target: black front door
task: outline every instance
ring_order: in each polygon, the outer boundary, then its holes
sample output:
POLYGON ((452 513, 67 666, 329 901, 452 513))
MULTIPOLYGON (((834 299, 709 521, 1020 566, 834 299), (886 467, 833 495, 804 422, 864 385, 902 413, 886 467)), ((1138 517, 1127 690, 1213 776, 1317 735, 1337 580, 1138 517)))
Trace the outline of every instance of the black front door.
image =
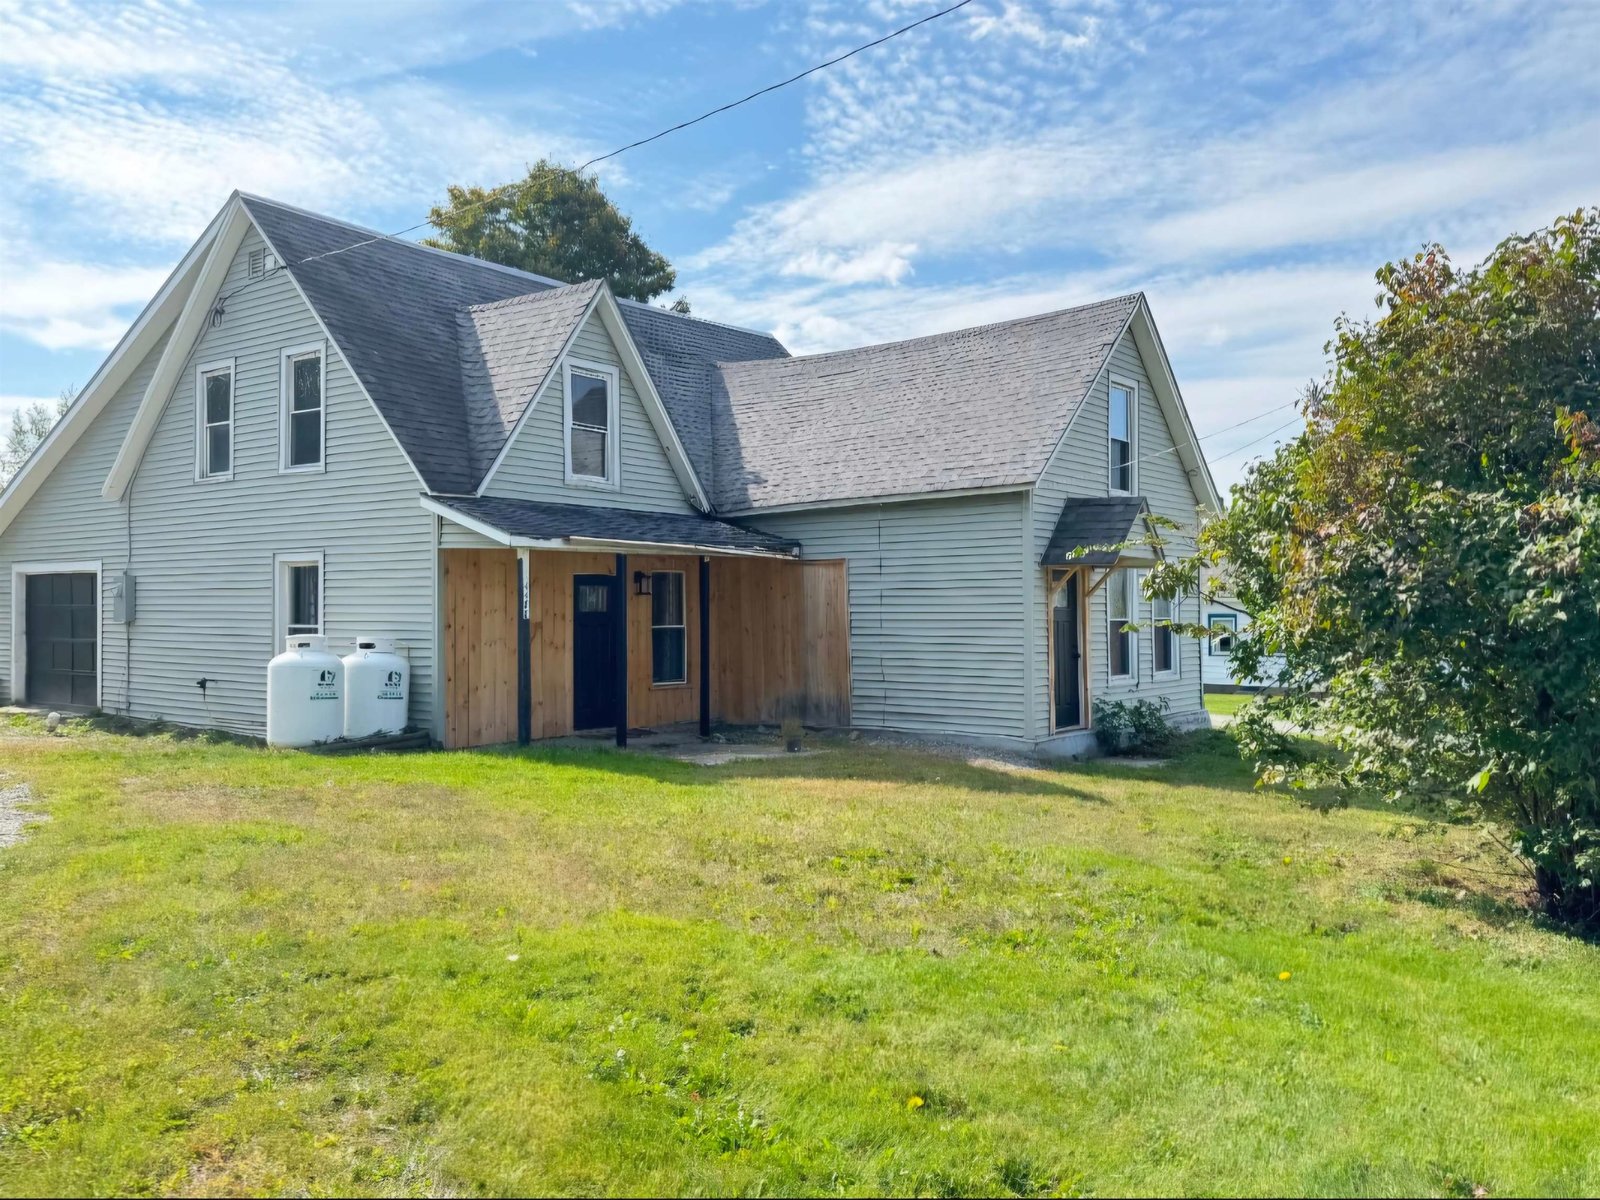
POLYGON ((1055 729, 1072 729, 1082 724, 1081 701, 1081 656, 1078 588, 1079 576, 1073 573, 1056 593, 1052 610, 1053 630, 1053 661, 1055 729))
POLYGON ((615 634, 611 613, 613 577, 609 575, 574 575, 573 609, 573 727, 577 730, 614 726, 616 722, 615 634))
POLYGON ((26 662, 25 699, 31 704, 56 704, 88 708, 97 705, 97 611, 96 576, 92 573, 27 575, 26 579, 26 662))

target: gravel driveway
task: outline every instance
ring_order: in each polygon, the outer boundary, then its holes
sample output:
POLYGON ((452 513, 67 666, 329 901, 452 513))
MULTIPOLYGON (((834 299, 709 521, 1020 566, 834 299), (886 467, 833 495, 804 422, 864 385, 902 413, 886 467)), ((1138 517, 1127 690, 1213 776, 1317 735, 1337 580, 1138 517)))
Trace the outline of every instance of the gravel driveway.
POLYGON ((6 785, 0 782, 0 850, 21 840, 27 820, 34 815, 25 811, 25 806, 32 796, 26 784, 6 785))

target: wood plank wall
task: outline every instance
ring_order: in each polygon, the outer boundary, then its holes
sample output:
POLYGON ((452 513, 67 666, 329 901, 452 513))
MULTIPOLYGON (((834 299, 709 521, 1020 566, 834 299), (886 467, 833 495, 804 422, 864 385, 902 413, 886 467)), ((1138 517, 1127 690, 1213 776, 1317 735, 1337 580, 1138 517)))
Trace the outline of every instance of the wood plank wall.
MULTIPOLYGON (((712 702, 714 719, 735 724, 773 723, 793 714, 813 725, 835 726, 849 723, 848 596, 844 561, 788 562, 766 559, 715 558, 712 562, 712 702)), ((516 553, 509 550, 444 550, 446 679, 446 746, 471 746, 513 740, 516 734, 516 553)), ((698 717, 699 629, 698 560, 693 556, 636 556, 628 558, 629 652, 629 724, 647 727, 693 721, 698 717), (651 600, 635 594, 634 571, 683 570, 685 577, 688 679, 681 685, 653 685, 651 679, 651 600)), ((545 738, 572 733, 572 607, 574 574, 612 575, 615 555, 534 551, 531 558, 530 637, 533 649, 532 737, 545 738)))

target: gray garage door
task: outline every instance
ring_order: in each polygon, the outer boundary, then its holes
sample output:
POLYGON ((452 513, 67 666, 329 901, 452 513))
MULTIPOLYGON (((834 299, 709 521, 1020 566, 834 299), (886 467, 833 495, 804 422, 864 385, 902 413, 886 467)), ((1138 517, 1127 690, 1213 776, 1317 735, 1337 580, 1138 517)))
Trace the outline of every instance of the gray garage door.
POLYGON ((26 698, 29 703, 89 707, 97 705, 97 613, 96 576, 92 573, 27 575, 26 596, 26 698))

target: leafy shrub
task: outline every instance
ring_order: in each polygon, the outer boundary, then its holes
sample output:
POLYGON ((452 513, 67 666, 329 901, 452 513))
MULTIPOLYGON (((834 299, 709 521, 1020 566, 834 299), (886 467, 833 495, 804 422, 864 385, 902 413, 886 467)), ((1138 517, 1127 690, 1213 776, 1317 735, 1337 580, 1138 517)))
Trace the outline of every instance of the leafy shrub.
POLYGON ((1092 706, 1095 735, 1100 746, 1108 754, 1136 754, 1161 752, 1169 743, 1174 733, 1166 716, 1171 702, 1164 696, 1157 701, 1142 699, 1129 702, 1095 699, 1092 706))

